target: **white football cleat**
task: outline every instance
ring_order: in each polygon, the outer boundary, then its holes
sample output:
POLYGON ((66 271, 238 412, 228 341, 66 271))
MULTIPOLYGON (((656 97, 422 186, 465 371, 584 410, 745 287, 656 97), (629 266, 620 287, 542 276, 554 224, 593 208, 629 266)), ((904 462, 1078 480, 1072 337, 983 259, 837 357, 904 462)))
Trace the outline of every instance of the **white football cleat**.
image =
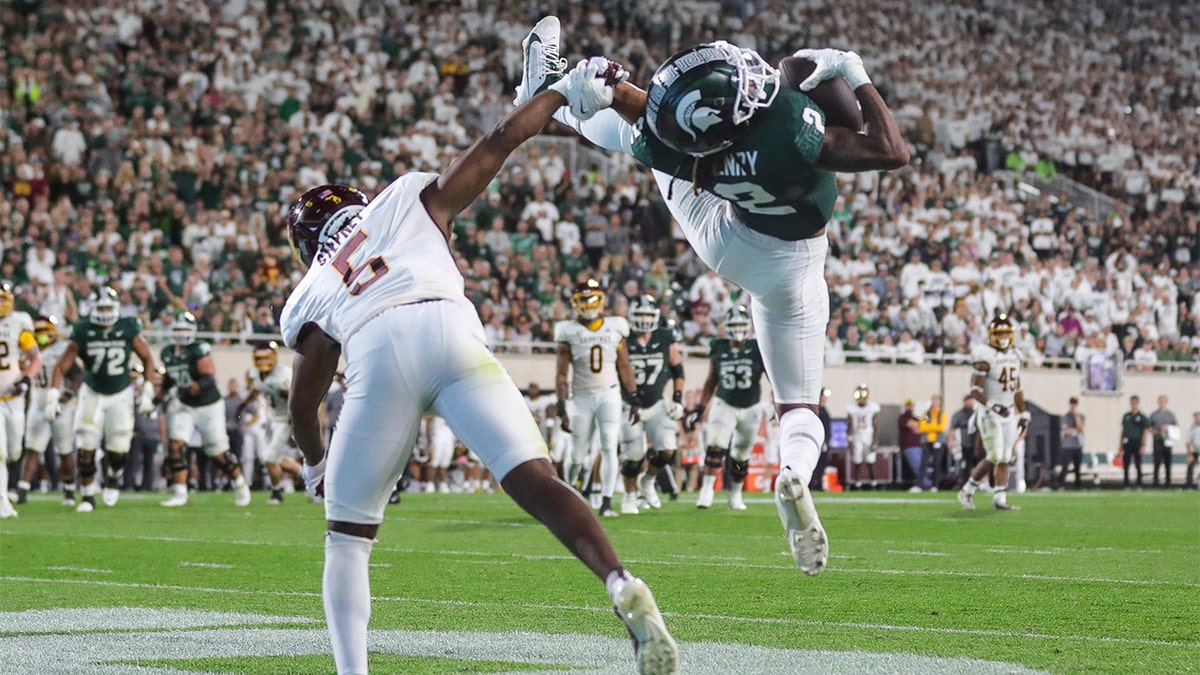
POLYGON ((639 482, 639 489, 642 497, 650 508, 657 509, 663 507, 655 485, 655 476, 643 475, 639 482))
POLYGON ((76 508, 76 513, 90 513, 94 511, 94 504, 90 501, 85 500, 80 502, 76 508))
POLYGON ((0 519, 10 518, 14 518, 18 517, 18 513, 9 501, 0 501, 0 519))
POLYGON ((187 505, 188 501, 188 496, 186 492, 181 494, 177 493, 160 503, 161 506, 166 507, 178 507, 187 505))
POLYGON ((450 494, 451 490, 449 484, 445 482, 438 484, 437 492, 440 494, 450 494))
POLYGON ((828 560, 828 539, 819 518, 806 482, 793 472, 786 470, 779 475, 776 490, 776 503, 778 512, 785 531, 791 553, 797 565, 806 575, 813 576, 819 575, 825 568, 828 560))
POLYGON ((566 70, 567 61, 559 55, 561 27, 559 19, 554 16, 547 16, 540 20, 522 42, 523 66, 521 83, 517 86, 514 105, 520 105, 562 78, 566 70))
POLYGON ((251 492, 248 484, 244 482, 239 486, 234 486, 235 504, 236 507, 244 507, 249 505, 251 501, 251 492))
POLYGON ((958 503, 966 510, 974 510, 975 506, 973 502, 973 495, 968 493, 964 490, 960 490, 957 494, 958 503))
POLYGON ((699 490, 696 505, 697 508, 708 509, 712 504, 715 496, 713 487, 702 485, 699 490))
POLYGON ((109 507, 115 506, 119 499, 120 495, 120 489, 104 487, 101 492, 102 502, 109 507))
POLYGON ((676 675, 679 671, 679 652, 675 641, 670 634, 649 588, 641 579, 635 577, 623 581, 614 595, 614 610, 624 623, 634 643, 637 658, 638 672, 644 675, 676 675))
POLYGON ((634 515, 639 513, 637 502, 637 497, 635 493, 627 492, 622 499, 621 510, 621 514, 634 515))
POLYGON ((733 510, 746 510, 748 508, 744 502, 742 494, 739 492, 731 493, 728 502, 729 508, 733 510))

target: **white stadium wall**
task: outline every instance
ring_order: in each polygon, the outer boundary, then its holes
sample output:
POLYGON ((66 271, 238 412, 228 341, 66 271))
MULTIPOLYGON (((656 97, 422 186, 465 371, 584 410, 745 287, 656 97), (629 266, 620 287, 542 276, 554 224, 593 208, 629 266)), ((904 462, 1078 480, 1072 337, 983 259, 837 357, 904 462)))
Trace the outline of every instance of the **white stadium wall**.
MULTIPOLYGON (((1054 415, 1066 412, 1069 397, 1078 396, 1086 421, 1086 451, 1113 452, 1119 447, 1120 417, 1128 410, 1129 395, 1140 395, 1143 410, 1147 415, 1157 407, 1157 397, 1164 394, 1169 397, 1169 406, 1186 430, 1195 411, 1200 410, 1200 376, 1195 373, 1125 373, 1124 389, 1120 395, 1084 394, 1081 390, 1081 373, 1077 370, 1031 368, 1024 371, 1022 380, 1026 398, 1054 415)), ((849 364, 826 368, 825 383, 833 391, 828 404, 832 416, 844 416, 854 388, 862 381, 868 384, 873 399, 882 404, 899 404, 906 398, 914 399, 918 413, 927 407, 929 398, 939 391, 939 367, 928 365, 849 364)), ((545 390, 553 390, 555 361, 554 354, 503 354, 498 355, 521 389, 535 381, 545 390)), ((232 377, 242 378, 251 364, 251 349, 246 346, 218 346, 213 351, 222 393, 232 377)), ((958 409, 969 387, 970 366, 947 366, 945 370, 946 395, 951 413, 958 409)), ((707 359, 687 357, 685 364, 688 389, 699 389, 707 374, 707 359)), ((281 360, 290 364, 291 355, 282 349, 281 360)))

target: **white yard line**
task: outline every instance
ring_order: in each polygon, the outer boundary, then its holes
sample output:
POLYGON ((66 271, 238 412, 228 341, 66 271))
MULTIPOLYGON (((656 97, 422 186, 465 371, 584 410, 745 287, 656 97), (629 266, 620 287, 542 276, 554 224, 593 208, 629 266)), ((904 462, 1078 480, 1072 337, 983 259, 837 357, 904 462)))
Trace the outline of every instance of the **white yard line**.
MULTIPOLYGON (((673 612, 662 612, 666 616, 682 619, 719 621, 739 624, 752 623, 768 625, 787 625, 911 632, 1044 640, 1048 639, 1106 643, 1171 646, 1200 649, 1200 642, 1160 640, 1086 635, 1068 635, 984 629, 952 628, 786 618, 755 617, 673 612)), ((34 577, 4 576, 0 580, 24 583, 66 584, 236 595, 263 595, 281 597, 322 598, 318 592, 219 588, 78 579, 51 579, 34 577)), ((387 596, 372 596, 372 602, 417 603, 446 606, 464 606, 482 608, 505 608, 508 604, 475 601, 387 596)), ((525 608, 556 612, 573 611, 611 613, 612 608, 579 605, 523 604, 525 608)))
POLYGON ((55 571, 61 571, 80 572, 92 574, 111 574, 113 570, 76 567, 68 566, 48 566, 43 568, 43 569, 55 571))
POLYGON ((211 563, 185 561, 181 561, 178 566, 185 567, 197 567, 202 568, 225 569, 235 569, 234 565, 211 563))

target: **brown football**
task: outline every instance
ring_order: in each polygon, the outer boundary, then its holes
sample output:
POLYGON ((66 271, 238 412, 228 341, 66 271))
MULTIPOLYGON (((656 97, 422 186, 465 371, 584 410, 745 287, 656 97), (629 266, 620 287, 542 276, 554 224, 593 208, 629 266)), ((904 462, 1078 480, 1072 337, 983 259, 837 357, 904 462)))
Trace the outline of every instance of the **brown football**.
MULTIPOLYGON (((842 77, 835 77, 821 82, 810 91, 801 92, 813 100, 826 115, 826 124, 860 131, 864 125, 861 108, 847 80, 842 77)), ((815 69, 815 63, 808 59, 793 57, 786 57, 779 62, 783 85, 800 92, 799 86, 815 69)))

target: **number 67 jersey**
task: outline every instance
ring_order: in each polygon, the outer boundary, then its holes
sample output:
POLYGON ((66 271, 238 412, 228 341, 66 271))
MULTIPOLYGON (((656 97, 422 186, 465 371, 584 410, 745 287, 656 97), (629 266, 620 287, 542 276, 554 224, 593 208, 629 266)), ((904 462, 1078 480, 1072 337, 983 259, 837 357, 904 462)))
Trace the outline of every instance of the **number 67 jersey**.
POLYGON ((294 347, 300 330, 306 323, 313 323, 343 346, 349 337, 370 320, 392 307, 430 300, 443 300, 470 304, 464 294, 464 282, 440 228, 432 221, 420 198, 421 191, 438 176, 431 173, 409 173, 399 178, 386 188, 355 216, 357 222, 342 228, 321 242, 308 271, 287 300, 280 321, 283 338, 288 346, 294 347))

